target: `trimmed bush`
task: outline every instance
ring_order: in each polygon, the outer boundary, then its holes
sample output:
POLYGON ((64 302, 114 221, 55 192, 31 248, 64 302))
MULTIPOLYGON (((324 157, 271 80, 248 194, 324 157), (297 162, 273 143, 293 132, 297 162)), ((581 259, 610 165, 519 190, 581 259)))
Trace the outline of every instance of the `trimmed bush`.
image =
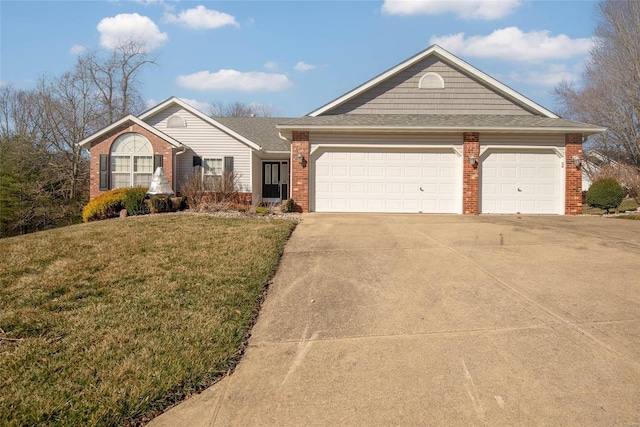
POLYGON ((151 213, 159 213, 168 212, 172 211, 172 203, 170 198, 166 196, 154 196, 150 199, 151 209, 151 213))
POLYGON ((99 220, 118 217, 121 210, 126 208, 125 201, 128 188, 121 188, 106 192, 92 200, 84 207, 82 216, 84 222, 99 220))
POLYGON ((290 198, 283 202, 283 203, 281 207, 282 212, 285 213, 290 213, 295 211, 295 204, 294 199, 290 198))
POLYGON ((602 209, 604 208, 608 214, 610 209, 616 209, 621 203, 625 196, 625 192, 615 179, 609 178, 604 178, 594 182, 586 193, 586 201, 590 206, 602 209))
POLYGON ((143 187, 135 187, 133 188, 127 189, 125 200, 125 205, 127 212, 129 216, 149 214, 149 209, 145 201, 146 196, 147 188, 143 187))

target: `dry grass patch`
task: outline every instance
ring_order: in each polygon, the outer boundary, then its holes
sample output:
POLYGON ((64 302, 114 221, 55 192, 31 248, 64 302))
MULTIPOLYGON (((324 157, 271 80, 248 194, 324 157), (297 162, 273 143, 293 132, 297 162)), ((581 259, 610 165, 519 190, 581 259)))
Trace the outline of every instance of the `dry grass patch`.
MULTIPOLYGON (((632 210, 636 210, 639 206, 635 199, 631 198, 625 198, 617 209, 621 212, 623 212, 632 210)), ((594 207, 586 206, 583 209, 583 214, 592 215, 602 215, 607 212, 603 209, 596 208, 594 207)))
POLYGON ((167 405, 209 385, 236 363, 268 280, 277 264, 284 245, 294 226, 292 222, 218 218, 205 216, 164 215, 111 220, 57 229, 0 241, 0 425, 118 425, 138 423, 167 405))

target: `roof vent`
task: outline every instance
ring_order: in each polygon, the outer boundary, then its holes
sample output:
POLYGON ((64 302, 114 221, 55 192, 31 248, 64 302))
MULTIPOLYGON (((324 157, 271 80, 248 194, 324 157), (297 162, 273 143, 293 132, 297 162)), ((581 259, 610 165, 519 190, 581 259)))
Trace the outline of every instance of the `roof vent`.
POLYGON ((186 127, 186 122, 184 118, 176 114, 175 114, 170 117, 169 118, 167 122, 167 127, 170 128, 177 128, 186 127))
POLYGON ((444 81, 442 77, 437 73, 429 72, 422 76, 422 78, 420 79, 418 87, 421 89, 444 89, 444 81))

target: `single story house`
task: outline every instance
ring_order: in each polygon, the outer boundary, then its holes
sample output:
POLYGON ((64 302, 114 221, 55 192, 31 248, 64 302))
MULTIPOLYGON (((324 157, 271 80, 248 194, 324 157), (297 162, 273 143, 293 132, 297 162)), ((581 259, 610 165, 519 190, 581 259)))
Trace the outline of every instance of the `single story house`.
POLYGON ((438 46, 434 45, 301 118, 211 118, 177 98, 171 98, 138 116, 128 116, 80 142, 91 153, 91 198, 110 188, 147 184, 155 167, 163 166, 172 185, 179 192, 183 178, 196 171, 204 177, 232 169, 240 178, 240 191, 251 195, 253 203, 273 202, 292 197, 302 212, 360 212, 494 214, 580 214, 582 206, 582 144, 585 137, 605 131, 602 127, 564 119, 506 86, 438 46))

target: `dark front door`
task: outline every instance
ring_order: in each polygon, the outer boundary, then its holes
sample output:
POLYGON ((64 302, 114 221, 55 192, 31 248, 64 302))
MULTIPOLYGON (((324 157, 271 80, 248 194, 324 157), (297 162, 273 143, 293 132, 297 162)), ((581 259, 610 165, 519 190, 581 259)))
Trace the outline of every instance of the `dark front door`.
POLYGON ((265 198, 281 198, 280 189, 280 162, 263 162, 263 166, 262 175, 263 180, 262 197, 265 198))

